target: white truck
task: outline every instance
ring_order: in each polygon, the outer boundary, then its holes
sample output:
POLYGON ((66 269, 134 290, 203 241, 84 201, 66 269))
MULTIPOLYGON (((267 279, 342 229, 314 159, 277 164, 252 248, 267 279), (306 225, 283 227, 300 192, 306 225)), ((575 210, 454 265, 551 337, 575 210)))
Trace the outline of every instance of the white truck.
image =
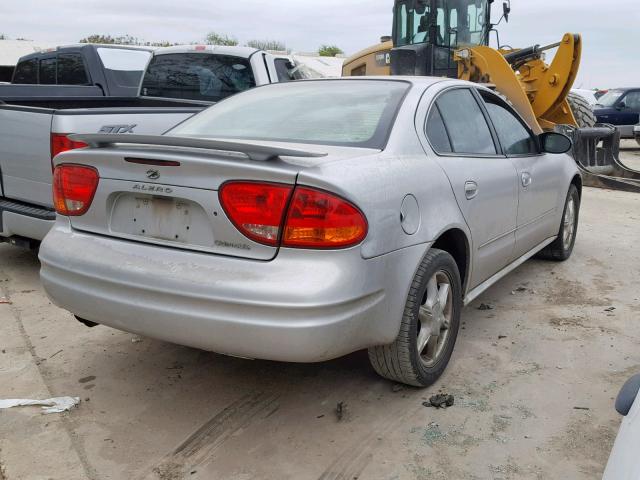
MULTIPOLYGON (((0 97, 0 241, 27 247, 37 246, 49 230, 55 219, 51 190, 53 157, 63 151, 86 146, 68 139, 68 135, 76 133, 116 133, 161 134, 212 104, 235 93, 261 85, 295 79, 295 70, 287 58, 275 56, 263 51, 245 47, 191 45, 164 48, 154 51, 141 80, 138 97, 87 97, 65 96, 57 92, 49 92, 48 96, 0 97)), ((66 88, 59 84, 48 88, 66 88)))

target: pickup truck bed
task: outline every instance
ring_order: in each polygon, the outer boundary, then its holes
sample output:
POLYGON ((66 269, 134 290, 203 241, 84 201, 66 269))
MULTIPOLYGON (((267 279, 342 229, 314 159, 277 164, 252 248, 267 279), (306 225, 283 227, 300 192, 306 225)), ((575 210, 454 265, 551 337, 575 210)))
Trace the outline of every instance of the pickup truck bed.
POLYGON ((56 135, 66 135, 76 133, 118 133, 161 134, 207 107, 208 103, 195 101, 148 98, 91 97, 87 98, 31 98, 11 98, 0 103, 0 237, 17 241, 21 239, 42 240, 55 220, 51 193, 52 171, 51 163, 52 151, 52 138, 56 135))

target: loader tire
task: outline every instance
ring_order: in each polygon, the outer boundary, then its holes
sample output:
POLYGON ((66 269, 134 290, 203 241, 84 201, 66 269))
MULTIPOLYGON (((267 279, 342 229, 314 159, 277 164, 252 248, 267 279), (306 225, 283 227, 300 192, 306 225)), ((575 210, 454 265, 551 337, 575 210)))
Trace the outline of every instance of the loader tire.
POLYGON ((580 95, 575 93, 569 93, 567 97, 568 102, 576 120, 579 128, 589 128, 594 127, 597 122, 593 109, 587 100, 580 95))

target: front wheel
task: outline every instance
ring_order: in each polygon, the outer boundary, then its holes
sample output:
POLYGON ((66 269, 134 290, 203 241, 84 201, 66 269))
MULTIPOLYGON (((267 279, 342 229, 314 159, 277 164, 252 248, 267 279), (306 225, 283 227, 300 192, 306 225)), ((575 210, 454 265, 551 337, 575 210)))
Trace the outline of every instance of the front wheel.
POLYGON ((563 214, 563 218, 558 235, 555 241, 543 249, 538 256, 544 259, 556 261, 564 261, 570 258, 575 244, 577 234, 580 208, 580 196, 576 186, 572 184, 569 190, 566 201, 563 214))
POLYGON ((451 357, 458 334, 462 304, 462 292, 460 275, 456 262, 450 254, 442 250, 431 249, 423 259, 413 280, 405 306, 399 334, 393 344, 369 348, 369 359, 376 372, 385 378, 417 387, 426 387, 432 384, 441 376, 451 357))

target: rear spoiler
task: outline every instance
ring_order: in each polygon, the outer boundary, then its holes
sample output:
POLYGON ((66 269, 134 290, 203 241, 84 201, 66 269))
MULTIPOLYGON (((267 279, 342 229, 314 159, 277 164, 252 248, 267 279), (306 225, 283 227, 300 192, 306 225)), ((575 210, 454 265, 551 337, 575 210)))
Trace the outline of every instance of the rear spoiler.
POLYGON ((83 142, 94 148, 99 148, 117 144, 129 144, 197 148, 221 151, 238 152, 245 154, 253 161, 270 161, 282 156, 301 157, 307 158, 328 156, 324 153, 286 148, 274 145, 248 141, 239 142, 216 139, 210 139, 157 135, 115 134, 72 134, 67 137, 74 141, 83 142))

